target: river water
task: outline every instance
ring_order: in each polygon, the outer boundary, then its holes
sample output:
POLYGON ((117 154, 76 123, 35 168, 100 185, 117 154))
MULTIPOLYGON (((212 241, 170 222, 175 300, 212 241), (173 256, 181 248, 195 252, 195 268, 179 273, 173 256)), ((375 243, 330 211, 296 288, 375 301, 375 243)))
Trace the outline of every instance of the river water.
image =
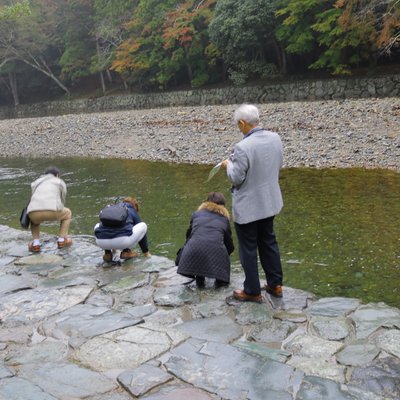
MULTIPOLYGON (((310 291, 321 296, 343 296, 360 298, 364 301, 382 301, 400 308, 400 173, 384 170, 346 169, 283 169, 281 176, 281 185, 285 206, 281 213, 275 220, 276 232, 281 251, 286 285, 310 291)), ((149 225, 148 235, 151 252, 173 259, 177 250, 183 242, 191 214, 205 198, 208 191, 222 191, 227 198, 229 210, 231 206, 229 184, 222 170, 212 180, 206 182, 211 166, 204 165, 174 164, 115 159, 64 158, 55 160, 34 158, 30 159, 0 158, 0 224, 18 228, 19 213, 30 195, 30 182, 38 177, 46 167, 54 164, 58 166, 68 187, 67 206, 73 211, 72 235, 92 235, 92 228, 98 221, 98 212, 102 207, 120 197, 131 195, 139 199, 141 206, 140 212, 142 219, 149 225)), ((48 233, 57 234, 57 225, 47 223, 42 230, 48 233)), ((233 270, 241 271, 236 249, 232 257, 233 270)))

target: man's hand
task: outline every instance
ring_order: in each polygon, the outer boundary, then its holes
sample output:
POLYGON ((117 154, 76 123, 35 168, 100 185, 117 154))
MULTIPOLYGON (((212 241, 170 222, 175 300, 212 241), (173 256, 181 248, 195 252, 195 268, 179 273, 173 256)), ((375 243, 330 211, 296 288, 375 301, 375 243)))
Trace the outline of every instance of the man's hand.
POLYGON ((225 161, 224 159, 221 163, 221 167, 225 169, 227 169, 227 168, 229 161, 227 158, 225 161))

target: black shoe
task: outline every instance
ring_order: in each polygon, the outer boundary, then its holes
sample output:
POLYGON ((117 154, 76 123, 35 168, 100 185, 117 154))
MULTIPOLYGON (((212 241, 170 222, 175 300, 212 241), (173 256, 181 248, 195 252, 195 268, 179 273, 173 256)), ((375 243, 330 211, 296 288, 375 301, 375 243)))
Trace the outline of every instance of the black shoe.
POLYGON ((195 281, 196 279, 196 286, 199 288, 204 288, 205 286, 205 277, 201 276, 196 276, 195 281))
POLYGON ((216 279, 214 285, 215 289, 224 288, 222 287, 227 287, 229 286, 229 282, 221 281, 223 280, 216 279))

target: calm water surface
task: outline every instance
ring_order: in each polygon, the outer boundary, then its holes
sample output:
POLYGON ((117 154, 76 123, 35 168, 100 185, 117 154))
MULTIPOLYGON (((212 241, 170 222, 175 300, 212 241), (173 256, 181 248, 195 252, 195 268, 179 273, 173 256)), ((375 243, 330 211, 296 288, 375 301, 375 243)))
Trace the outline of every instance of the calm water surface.
MULTIPOLYGON (((342 169, 318 170, 314 169, 284 169, 281 174, 281 184, 285 205, 283 211, 276 219, 276 231, 281 251, 286 285, 311 291, 321 296, 337 296, 358 297, 366 301, 382 301, 400 308, 400 174, 384 170, 342 169)), ((30 193, 30 182, 38 177, 47 166, 54 164, 60 167, 68 187, 67 205, 73 211, 72 235, 91 235, 99 210, 118 196, 134 195, 141 201, 141 217, 149 226, 148 235, 151 253, 167 256, 172 259, 183 241, 191 214, 205 198, 208 191, 222 191, 226 196, 231 209, 229 184, 222 170, 209 183, 205 182, 211 166, 197 165, 182 165, 126 160, 60 159, 54 161, 47 159, 0 159, 0 223, 17 228, 19 214, 30 193)), ((57 228, 53 223, 42 228, 45 232, 57 234, 57 228)), ((234 270, 241 271, 236 250, 232 258, 234 270)))

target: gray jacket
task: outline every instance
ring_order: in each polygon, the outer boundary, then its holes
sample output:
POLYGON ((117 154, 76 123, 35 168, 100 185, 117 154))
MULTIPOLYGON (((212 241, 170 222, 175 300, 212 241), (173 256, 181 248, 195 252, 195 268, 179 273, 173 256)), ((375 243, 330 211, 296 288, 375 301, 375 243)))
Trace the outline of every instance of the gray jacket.
POLYGON ((234 151, 229 161, 227 168, 227 175, 233 186, 232 190, 233 210, 233 221, 239 224, 245 224, 273 216, 279 213, 283 206, 283 202, 279 184, 279 173, 283 160, 281 139, 277 133, 255 128, 256 130, 243 138, 240 142, 235 145, 234 151))

